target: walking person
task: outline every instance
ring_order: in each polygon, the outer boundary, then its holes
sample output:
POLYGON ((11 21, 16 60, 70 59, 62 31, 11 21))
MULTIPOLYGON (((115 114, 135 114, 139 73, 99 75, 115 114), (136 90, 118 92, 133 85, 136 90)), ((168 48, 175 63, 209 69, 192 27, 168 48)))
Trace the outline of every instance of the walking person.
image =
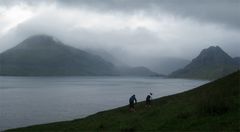
POLYGON ((132 95, 129 100, 129 109, 132 113, 132 111, 135 112, 135 109, 134 104, 137 103, 137 99, 136 99, 135 95, 132 95))
POLYGON ((151 92, 148 96, 147 94, 146 101, 146 105, 144 106, 148 107, 151 107, 152 97, 151 98, 152 94, 151 92))

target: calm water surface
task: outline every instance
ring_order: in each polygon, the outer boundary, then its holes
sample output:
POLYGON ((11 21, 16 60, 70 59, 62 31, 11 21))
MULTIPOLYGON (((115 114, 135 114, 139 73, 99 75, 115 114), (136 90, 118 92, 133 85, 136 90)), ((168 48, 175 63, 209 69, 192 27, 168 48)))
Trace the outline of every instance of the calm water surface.
POLYGON ((100 111, 122 106, 128 104, 128 98, 134 93, 139 101, 143 101, 149 92, 153 92, 153 98, 156 98, 180 92, 185 91, 206 83, 208 81, 198 80, 176 79, 168 79, 152 77, 0 77, 0 131, 6 129, 27 126, 29 125, 46 123, 58 121, 69 120, 85 117, 89 115, 100 111))

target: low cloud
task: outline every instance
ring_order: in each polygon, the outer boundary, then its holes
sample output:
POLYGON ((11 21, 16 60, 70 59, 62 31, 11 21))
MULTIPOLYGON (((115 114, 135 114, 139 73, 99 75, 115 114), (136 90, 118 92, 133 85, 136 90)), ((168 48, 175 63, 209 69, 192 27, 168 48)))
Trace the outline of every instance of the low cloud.
POLYGON ((0 5, 10 6, 13 5, 25 3, 32 6, 40 5, 45 3, 50 4, 56 4, 62 6, 62 8, 85 8, 105 12, 119 12, 132 13, 140 11, 151 12, 151 14, 157 15, 159 12, 163 12, 171 14, 185 18, 196 19, 197 21, 208 22, 216 23, 228 26, 234 28, 240 28, 240 1, 238 0, 200 0, 202 1, 196 0, 150 0, 106 0, 102 1, 96 0, 43 0, 39 1, 27 0, 1 0, 0 5))
POLYGON ((113 57, 131 65, 142 65, 153 58, 173 57, 178 58, 191 59, 196 56, 202 49, 212 45, 219 45, 232 56, 240 56, 238 49, 240 49, 239 13, 237 6, 239 2, 234 0, 226 1, 200 1, 184 1, 180 3, 174 0, 170 1, 160 1, 150 0, 147 2, 144 0, 121 1, 117 0, 101 1, 95 0, 83 1, 59 0, 38 2, 34 1, 12 0, 14 1, 0 1, 0 10, 2 6, 2 15, 0 23, 6 26, 0 26, 0 53, 14 46, 26 38, 36 34, 47 34, 55 37, 67 44, 82 49, 88 49, 103 50, 113 55, 113 57), (14 24, 15 21, 7 22, 8 13, 3 11, 14 9, 13 7, 20 7, 21 11, 26 12, 22 14, 26 19, 16 19, 20 22, 14 24))

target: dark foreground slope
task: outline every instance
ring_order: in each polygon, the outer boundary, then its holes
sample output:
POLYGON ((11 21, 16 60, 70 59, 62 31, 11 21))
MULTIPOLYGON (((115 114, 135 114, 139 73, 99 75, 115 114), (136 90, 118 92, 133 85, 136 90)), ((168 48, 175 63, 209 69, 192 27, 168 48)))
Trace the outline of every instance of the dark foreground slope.
POLYGON ((77 131, 81 130, 104 131, 108 130, 127 131, 154 130, 159 130, 168 131, 179 130, 184 131, 188 130, 197 131, 239 131, 240 129, 239 125, 240 121, 239 122, 240 90, 239 83, 240 75, 239 71, 228 76, 207 84, 186 92, 154 100, 152 108, 146 108, 143 103, 139 103, 136 107, 137 111, 132 113, 128 111, 128 107, 127 106, 111 110, 98 113, 85 118, 69 121, 34 126, 12 130, 13 131, 77 131))

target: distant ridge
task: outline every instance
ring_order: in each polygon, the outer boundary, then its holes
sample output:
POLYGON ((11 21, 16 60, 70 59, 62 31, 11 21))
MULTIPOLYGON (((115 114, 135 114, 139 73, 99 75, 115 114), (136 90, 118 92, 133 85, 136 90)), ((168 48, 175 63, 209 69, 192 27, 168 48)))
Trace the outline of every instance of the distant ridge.
POLYGON ((170 77, 185 78, 207 79, 216 79, 224 76, 238 70, 239 68, 235 60, 225 52, 218 46, 212 46, 206 49, 203 49, 199 55, 191 61, 191 63, 186 66, 182 69, 176 71, 170 74, 170 77))
POLYGON ((115 75, 138 76, 146 76, 155 75, 157 74, 151 71, 146 68, 133 68, 129 67, 125 69, 121 69, 113 65, 112 63, 105 60, 98 56, 87 52, 64 44, 60 41, 54 37, 42 34, 44 35, 35 35, 30 37, 26 39, 16 46, 0 54, 0 75, 9 76, 74 76, 72 75, 81 76, 110 76, 115 75))

